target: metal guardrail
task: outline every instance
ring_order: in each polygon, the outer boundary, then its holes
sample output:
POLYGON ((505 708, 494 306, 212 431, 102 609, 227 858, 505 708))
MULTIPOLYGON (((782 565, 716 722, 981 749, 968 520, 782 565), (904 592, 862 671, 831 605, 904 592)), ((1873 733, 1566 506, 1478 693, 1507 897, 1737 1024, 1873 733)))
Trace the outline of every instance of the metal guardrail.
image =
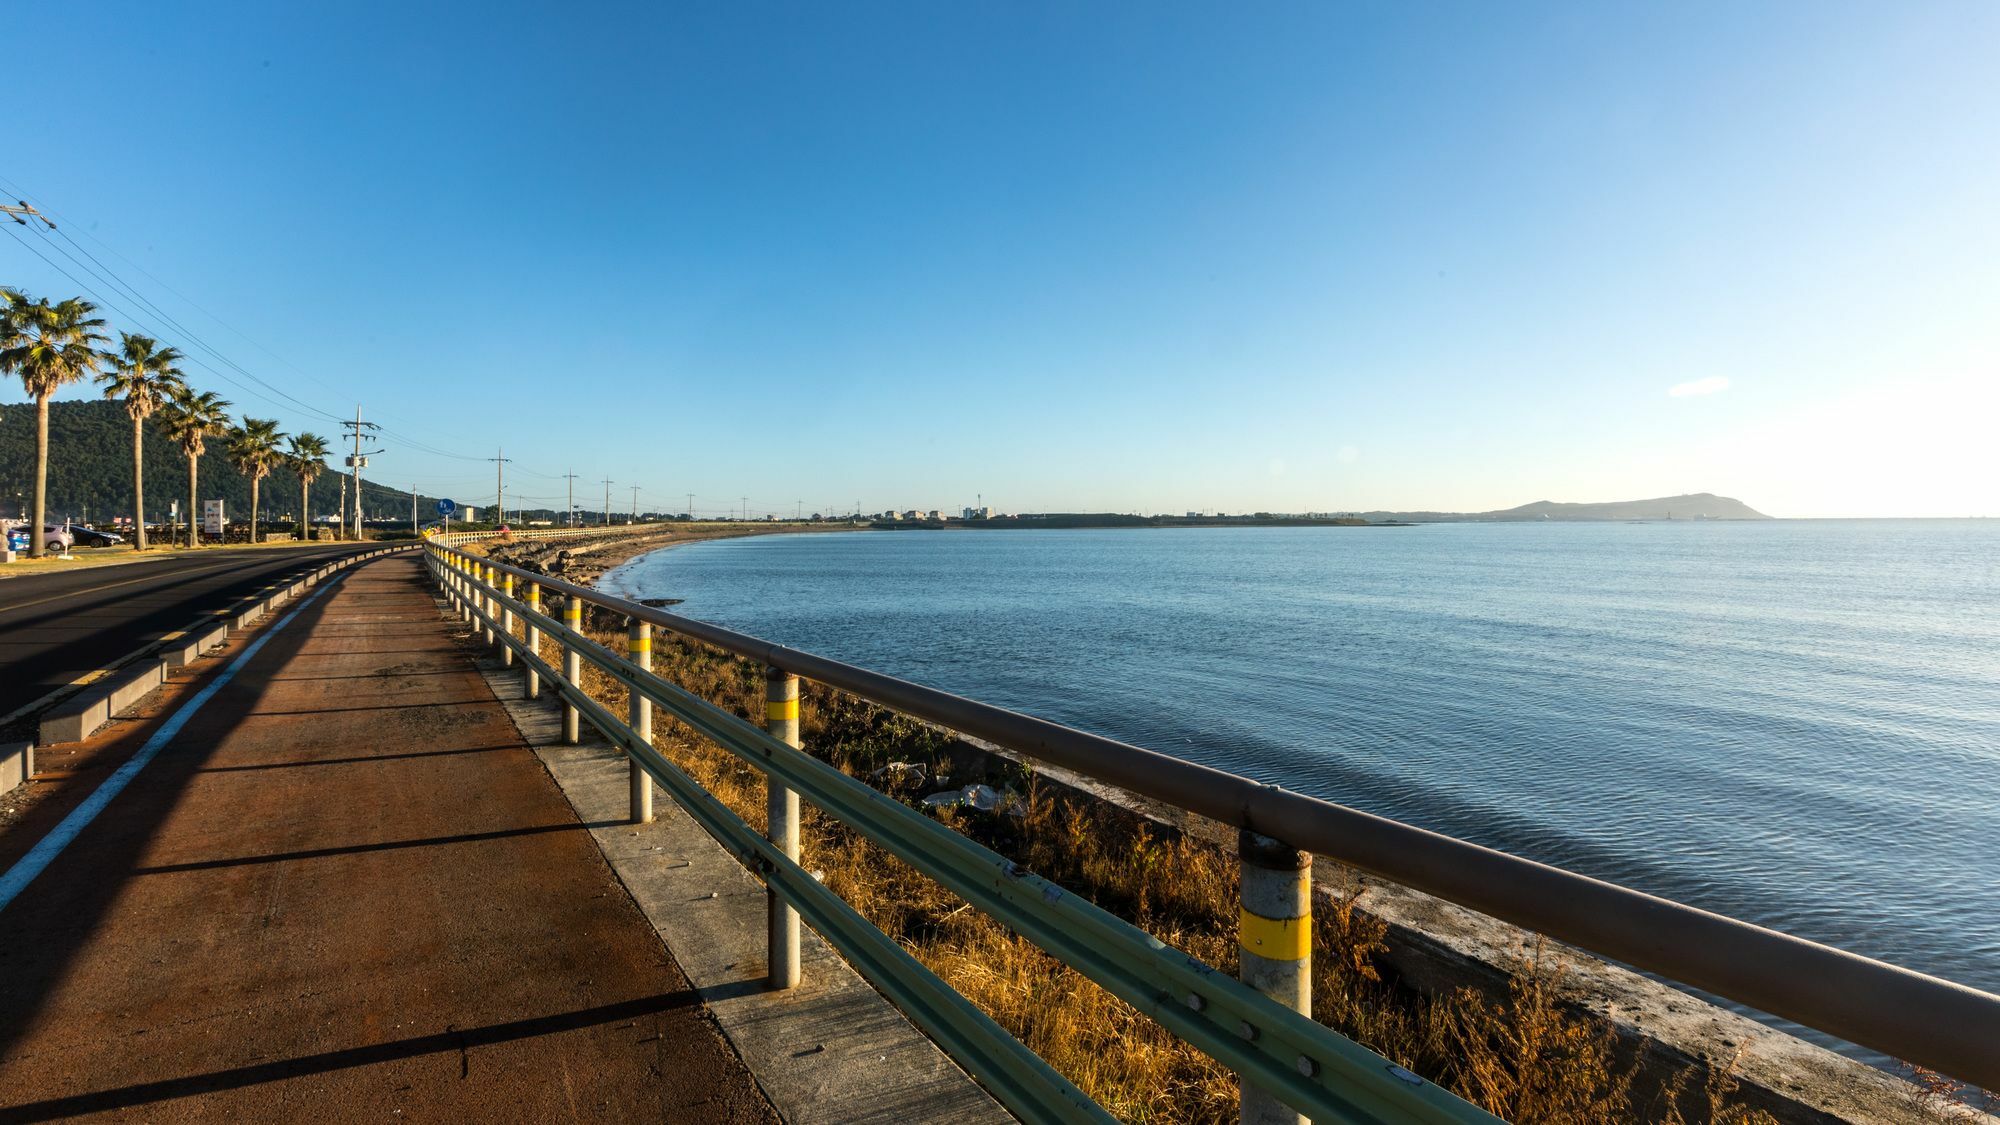
MULTIPOLYGON (((1290 1107, 1320 1122, 1491 1122, 1497 1119, 1252 987, 1218 971, 797 748, 797 678, 774 671, 767 694, 767 731, 651 673, 647 624, 636 621, 622 655, 589 638, 580 629, 584 589, 434 545, 427 552, 430 568, 461 616, 527 672, 531 696, 547 685, 565 706, 565 740, 574 741, 586 721, 627 754, 635 773, 656 782, 710 834, 765 883, 773 897, 771 974, 780 988, 797 982, 797 933, 784 925, 784 912, 795 911, 1010 1110, 1026 1121, 1110 1121, 1101 1108, 797 863, 796 801, 801 798, 860 833, 1238 1073, 1246 1083, 1246 1120, 1298 1120, 1292 1111, 1247 1115, 1261 1100, 1290 1107), (790 806, 761 834, 659 753, 646 735, 656 705, 767 776, 774 810, 790 806), (621 718, 580 688, 580 669, 587 661, 631 690, 632 712, 621 718), (540 592, 547 587, 567 594, 561 620, 542 610, 540 592), (561 669, 539 656, 537 642, 545 636, 564 650, 561 669)), ((620 613, 641 607, 593 594, 588 600, 620 613)), ((633 819, 648 819, 643 785, 634 785, 633 819)), ((1282 923, 1301 936, 1309 919, 1296 915, 1282 923)))
MULTIPOLYGON (((484 598, 510 615, 524 609, 496 584, 526 581, 534 605, 543 589, 702 641, 786 675, 815 681, 1262 836, 1432 894, 1624 963, 1734 1000, 1980 1087, 2000 1089, 2000 997, 1954 983, 1172 757, 782 646, 433 544, 431 566, 462 606, 484 598)), ((1326 1082, 1290 1083, 1268 1073, 1269 1046, 1305 1028, 1264 1036, 1248 1044, 1209 1043, 1213 1020, 1187 1017, 1154 992, 1154 1002, 1133 1002, 1246 1077, 1320 1120, 1351 1119, 1295 1100, 1326 1082)), ((688 717, 708 705, 580 637, 575 648, 591 661, 778 779, 815 799, 799 780, 783 772, 768 740, 733 743, 735 718, 712 728, 688 717)), ((1188 968, 1194 976, 1147 978, 1146 986, 1168 986, 1167 998, 1201 994, 1197 982, 1213 982, 1220 974, 1188 968)), ((650 746, 634 750, 629 730, 610 716, 591 720, 652 773, 650 746)), ((762 873, 784 892, 792 873, 776 868, 762 873)), ((536 611, 537 625, 559 635, 562 627, 536 611)), ((1059 934, 1051 951, 1069 960, 1059 934)), ((994 888, 1020 883, 1004 873, 994 888)), ((1230 1005, 1252 1003, 1231 991, 1230 1005)), ((1005 919, 1005 902, 989 911, 1005 919)))

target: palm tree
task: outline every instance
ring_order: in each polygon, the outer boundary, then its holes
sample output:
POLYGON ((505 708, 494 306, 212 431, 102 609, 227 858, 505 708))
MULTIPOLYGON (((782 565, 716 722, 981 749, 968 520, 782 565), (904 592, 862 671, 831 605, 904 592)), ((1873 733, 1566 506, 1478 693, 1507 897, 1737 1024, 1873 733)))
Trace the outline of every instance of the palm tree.
POLYGON ((300 479, 302 488, 301 527, 301 540, 307 539, 311 536, 309 499, 310 485, 326 468, 324 459, 330 451, 325 438, 311 433, 302 433, 290 439, 287 460, 300 479))
POLYGON ((277 420, 262 420, 245 417, 240 424, 229 432, 227 454, 232 465, 251 480, 252 492, 248 542, 255 544, 258 540, 257 523, 260 483, 284 457, 278 446, 285 436, 277 430, 277 420))
POLYGON ((109 342, 100 331, 105 321, 92 315, 96 306, 78 297, 52 304, 45 299, 37 301, 16 290, 0 290, 6 310, 0 316, 0 373, 17 373, 36 404, 36 459, 31 531, 31 557, 43 557, 46 550, 43 528, 47 526, 46 493, 48 454, 49 399, 59 388, 96 372, 103 358, 96 346, 109 342))
POLYGON ((183 374, 176 365, 184 357, 176 348, 160 346, 153 338, 122 332, 122 347, 107 358, 108 368, 96 377, 105 385, 104 397, 109 400, 124 399, 133 427, 135 550, 147 550, 145 511, 143 501, 143 437, 145 420, 185 386, 183 374))
POLYGON ((189 502, 187 513, 188 525, 187 544, 191 548, 197 545, 197 521, 199 517, 197 475, 199 458, 205 453, 206 439, 226 433, 229 428, 227 409, 231 404, 211 392, 196 393, 183 385, 171 398, 162 411, 163 423, 168 436, 179 445, 188 460, 189 502))

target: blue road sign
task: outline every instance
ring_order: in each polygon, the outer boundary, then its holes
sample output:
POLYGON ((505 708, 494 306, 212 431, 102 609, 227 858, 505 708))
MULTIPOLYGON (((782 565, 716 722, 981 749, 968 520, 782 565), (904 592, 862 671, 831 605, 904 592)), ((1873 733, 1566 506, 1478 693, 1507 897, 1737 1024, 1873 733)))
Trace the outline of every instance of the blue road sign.
POLYGON ((455 512, 456 508, 454 501, 442 498, 437 501, 436 507, 439 514, 447 517, 451 515, 455 512))

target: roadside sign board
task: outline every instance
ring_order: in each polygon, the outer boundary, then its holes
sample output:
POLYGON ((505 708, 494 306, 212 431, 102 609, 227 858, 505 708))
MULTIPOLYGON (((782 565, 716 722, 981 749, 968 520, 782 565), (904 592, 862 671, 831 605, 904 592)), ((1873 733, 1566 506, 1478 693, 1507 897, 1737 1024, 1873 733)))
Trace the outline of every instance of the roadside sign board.
POLYGON ((447 517, 451 516, 456 510, 455 502, 449 499, 441 498, 436 502, 436 509, 440 516, 447 517))
POLYGON ((219 536, 223 535, 225 530, 224 503, 221 499, 203 500, 203 530, 205 534, 219 536))

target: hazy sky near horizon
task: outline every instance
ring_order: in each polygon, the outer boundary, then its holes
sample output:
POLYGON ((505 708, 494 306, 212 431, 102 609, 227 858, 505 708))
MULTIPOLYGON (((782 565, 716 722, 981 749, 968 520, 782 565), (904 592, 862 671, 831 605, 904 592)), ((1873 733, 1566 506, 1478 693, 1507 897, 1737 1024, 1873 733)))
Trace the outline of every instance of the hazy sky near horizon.
MULTIPOLYGON (((1778 516, 2000 515, 2000 77, 2000 5, 1964 1, 1885 4, 659 4, 68 5, 8 63, 19 119, 0 164, 0 190, 53 210, 79 245, 208 344, 297 399, 273 402, 195 366, 193 380, 290 429, 332 434, 357 403, 391 428, 371 477, 487 505, 496 445, 512 457, 508 492, 558 504, 570 468, 582 493, 658 508, 771 511, 993 504, 1007 510, 1485 510, 1540 499, 1595 501, 1713 490, 1778 516)), ((77 247, 6 223, 0 282, 59 297, 91 283, 116 328, 148 328, 247 384, 113 284, 92 278, 77 247)))

